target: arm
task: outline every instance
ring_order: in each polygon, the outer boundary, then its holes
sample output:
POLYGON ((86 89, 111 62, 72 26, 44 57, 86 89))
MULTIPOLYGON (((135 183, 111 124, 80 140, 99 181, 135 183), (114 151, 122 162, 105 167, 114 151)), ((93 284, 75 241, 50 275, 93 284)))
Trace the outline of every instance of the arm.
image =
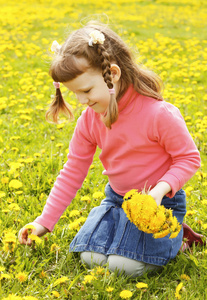
POLYGON ((164 103, 155 118, 153 126, 154 130, 154 137, 157 141, 165 150, 170 156, 172 161, 171 165, 167 172, 159 179, 157 183, 162 182, 168 183, 172 190, 165 194, 169 197, 173 197, 178 190, 182 188, 185 183, 193 176, 200 166, 200 155, 198 150, 188 130, 184 120, 180 113, 178 109, 172 105, 168 103, 164 103))
POLYGON ((83 114, 79 119, 71 141, 69 147, 69 152, 67 161, 56 180, 53 188, 52 189, 42 213, 35 221, 40 224, 52 231, 55 225, 78 191, 81 187, 84 180, 87 175, 90 166, 93 160, 93 157, 96 150, 96 144, 93 142, 87 129, 87 123, 85 119, 83 114))
MULTIPOLYGON (((36 228, 31 232, 36 235, 41 236, 48 232, 53 230, 54 226, 57 222, 64 211, 70 203, 75 196, 77 192, 77 190, 81 187, 84 180, 87 175, 89 167, 92 163, 94 154, 96 150, 96 144, 93 142, 89 132, 87 129, 87 125, 84 118, 80 117, 73 135, 73 137, 70 143, 69 150, 68 159, 62 170, 60 171, 60 175, 58 176, 45 205, 42 214, 31 223, 36 228)), ((24 227, 19 231, 19 240, 21 244, 26 244, 30 245, 31 241, 28 238, 28 229, 24 227)))

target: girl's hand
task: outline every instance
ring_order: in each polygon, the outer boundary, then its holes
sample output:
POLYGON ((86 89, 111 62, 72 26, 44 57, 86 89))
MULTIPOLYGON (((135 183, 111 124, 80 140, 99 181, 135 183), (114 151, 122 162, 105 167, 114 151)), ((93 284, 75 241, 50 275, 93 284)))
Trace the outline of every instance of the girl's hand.
POLYGON ((34 229, 30 229, 23 227, 19 232, 18 237, 20 244, 30 245, 32 244, 32 240, 27 237, 31 234, 33 234, 39 236, 39 237, 42 236, 48 232, 48 229, 38 223, 34 222, 30 223, 26 225, 32 225, 36 228, 34 229))
POLYGON ((167 182, 162 181, 160 182, 151 190, 150 190, 148 194, 152 196, 155 200, 158 206, 160 205, 164 196, 171 191, 171 187, 170 186, 167 182))

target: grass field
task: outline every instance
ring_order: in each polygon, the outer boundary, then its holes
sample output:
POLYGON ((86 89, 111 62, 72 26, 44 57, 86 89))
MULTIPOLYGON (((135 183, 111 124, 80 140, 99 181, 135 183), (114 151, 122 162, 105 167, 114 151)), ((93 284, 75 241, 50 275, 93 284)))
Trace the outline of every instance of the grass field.
POLYGON ((0 84, 0 200, 1 205, 0 232, 0 299, 20 300, 63 299, 175 299, 202 300, 207 298, 207 249, 203 247, 195 247, 179 255, 158 273, 148 274, 136 279, 132 279, 109 272, 106 267, 89 270, 82 266, 78 254, 68 254, 68 245, 84 221, 92 207, 97 206, 104 197, 104 189, 107 179, 102 174, 103 169, 98 159, 98 151, 81 189, 70 206, 66 210, 52 233, 36 241, 32 247, 20 245, 17 239, 19 229, 36 218, 42 211, 44 204, 56 178, 66 159, 69 143, 76 121, 83 109, 72 95, 62 88, 66 99, 74 108, 75 120, 69 124, 63 116, 59 125, 45 122, 45 113, 55 91, 48 72, 51 56, 50 47, 54 39, 61 44, 70 31, 80 27, 89 20, 94 19, 107 23, 126 41, 136 56, 137 61, 152 69, 159 74, 165 83, 164 98, 178 107, 183 116, 202 157, 202 167, 184 187, 187 195, 187 214, 185 220, 195 230, 205 235, 207 227, 207 30, 207 5, 205 1, 197 0, 127 0, 98 1, 90 0, 62 1, 40 0, 0 1, 0 33, 1 37, 0 50, 1 79, 0 84), (148 285, 136 285, 141 282, 148 285))

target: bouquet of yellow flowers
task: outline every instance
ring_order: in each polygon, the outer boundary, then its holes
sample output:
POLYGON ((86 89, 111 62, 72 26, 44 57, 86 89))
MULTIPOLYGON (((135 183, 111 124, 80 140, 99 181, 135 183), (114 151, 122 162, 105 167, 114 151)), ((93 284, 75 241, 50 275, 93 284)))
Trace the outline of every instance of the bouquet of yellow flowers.
POLYGON ((136 190, 132 190, 125 194, 124 199, 124 203, 123 201, 122 207, 128 218, 132 222, 138 227, 138 229, 146 233, 152 233, 154 238, 161 238, 171 234, 169 238, 175 238, 181 230, 181 225, 178 221, 176 217, 172 215, 172 210, 166 208, 162 205, 157 206, 157 204, 153 197, 149 195, 140 193, 136 190))

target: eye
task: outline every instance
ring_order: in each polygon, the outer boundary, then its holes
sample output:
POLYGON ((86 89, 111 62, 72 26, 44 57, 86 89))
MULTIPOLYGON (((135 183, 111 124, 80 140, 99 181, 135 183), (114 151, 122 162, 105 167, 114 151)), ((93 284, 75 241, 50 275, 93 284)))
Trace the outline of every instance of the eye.
POLYGON ((90 89, 85 91, 84 92, 84 93, 88 93, 92 90, 90 89))

